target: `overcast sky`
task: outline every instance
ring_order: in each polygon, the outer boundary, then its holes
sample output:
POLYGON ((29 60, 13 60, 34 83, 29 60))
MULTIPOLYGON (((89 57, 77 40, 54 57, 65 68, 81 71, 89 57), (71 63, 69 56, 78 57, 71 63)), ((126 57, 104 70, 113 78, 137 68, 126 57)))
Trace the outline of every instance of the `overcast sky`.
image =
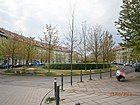
POLYGON ((0 0, 0 27, 14 32, 19 30, 23 32, 23 35, 28 36, 34 36, 37 40, 38 36, 43 36, 43 27, 47 24, 52 24, 53 26, 57 26, 57 28, 61 37, 64 37, 64 33, 65 35, 66 33, 68 22, 68 17, 69 9, 68 9, 70 4, 76 4, 76 12, 75 10, 76 15, 75 19, 77 27, 77 28, 81 27, 82 22, 86 20, 87 26, 93 26, 97 24, 102 26, 103 30, 107 30, 112 34, 113 34, 114 41, 118 42, 122 41, 121 40, 117 34, 116 28, 113 22, 117 20, 119 15, 120 7, 122 4, 122 0, 0 0))

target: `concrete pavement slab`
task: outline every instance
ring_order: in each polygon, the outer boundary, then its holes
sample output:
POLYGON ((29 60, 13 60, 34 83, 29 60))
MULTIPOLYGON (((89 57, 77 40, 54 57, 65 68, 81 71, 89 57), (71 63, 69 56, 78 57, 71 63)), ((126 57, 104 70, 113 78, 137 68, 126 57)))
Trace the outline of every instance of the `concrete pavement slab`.
POLYGON ((46 93, 47 93, 51 90, 50 89, 42 88, 30 87, 14 86, 8 85, 4 85, 0 84, 0 105, 40 105, 41 102, 46 93))
MULTIPOLYGON (((65 84, 64 86, 64 90, 66 91, 62 91, 60 94, 61 102, 60 100, 60 105, 75 105, 75 103, 79 102, 80 104, 81 105, 118 105, 138 105, 139 102, 140 104, 140 72, 133 72, 129 74, 127 74, 127 79, 120 82, 119 83, 115 77, 111 78, 95 79, 87 81, 81 82, 74 82, 72 87, 70 84, 65 84)), ((53 104, 49 104, 49 105, 53 105, 55 102, 51 103, 53 104)))

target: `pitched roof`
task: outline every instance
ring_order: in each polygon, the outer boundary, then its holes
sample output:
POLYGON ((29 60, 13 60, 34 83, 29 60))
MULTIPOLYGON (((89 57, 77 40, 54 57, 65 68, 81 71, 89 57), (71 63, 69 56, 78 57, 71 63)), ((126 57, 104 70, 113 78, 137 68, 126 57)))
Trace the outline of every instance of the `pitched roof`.
POLYGON ((4 37, 9 38, 16 38, 16 40, 20 41, 24 41, 22 40, 26 39, 26 37, 22 35, 20 35, 16 33, 9 31, 3 28, 0 28, 0 32, 2 32, 4 37))
MULTIPOLYGON (((9 31, 3 28, 0 28, 0 36, 8 38, 13 38, 19 41, 23 41, 27 39, 28 38, 22 35, 23 34, 20 35, 14 32, 9 31)), ((67 47, 59 46, 55 46, 54 51, 63 52, 69 53, 70 51, 67 47)), ((36 44, 37 47, 40 47, 46 49, 50 47, 44 43, 40 41, 34 40, 36 44)))
POLYGON ((125 48, 123 47, 122 46, 118 44, 119 45, 114 46, 113 50, 117 51, 122 50, 125 48))

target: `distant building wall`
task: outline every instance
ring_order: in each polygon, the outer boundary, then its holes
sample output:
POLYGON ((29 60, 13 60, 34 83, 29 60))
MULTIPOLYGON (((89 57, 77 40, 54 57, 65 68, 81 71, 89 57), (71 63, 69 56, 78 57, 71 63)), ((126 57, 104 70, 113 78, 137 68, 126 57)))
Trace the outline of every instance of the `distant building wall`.
POLYGON ((131 61, 130 57, 130 53, 131 49, 128 49, 123 47, 119 45, 118 45, 114 47, 116 53, 115 62, 118 64, 130 63, 131 61))
MULTIPOLYGON (((70 50, 68 48, 60 46, 56 46, 55 50, 54 48, 52 52, 53 53, 53 57, 51 58, 51 62, 54 63, 69 63, 70 61, 70 50)), ((47 55, 47 54, 45 55, 45 53, 47 50, 44 43, 43 47, 40 41, 36 41, 36 47, 38 50, 36 56, 33 60, 34 62, 34 60, 38 60, 42 61, 42 63, 46 62, 48 60, 47 55), (44 55, 40 55, 43 53, 44 55)), ((0 41, 4 38, 6 38, 8 41, 8 37, 14 37, 12 36, 17 35, 19 39, 19 41, 23 41, 21 40, 27 38, 21 35, 19 35, 15 33, 9 31, 2 28, 0 28, 0 41)), ((15 65, 18 64, 26 64, 26 60, 15 58, 14 59, 13 64, 15 65)), ((6 62, 7 62, 7 58, 4 57, 0 55, 0 64, 6 62)), ((11 61, 12 61, 10 57, 9 62, 11 65, 12 63, 11 61)), ((30 63, 32 63, 31 61, 30 63)))

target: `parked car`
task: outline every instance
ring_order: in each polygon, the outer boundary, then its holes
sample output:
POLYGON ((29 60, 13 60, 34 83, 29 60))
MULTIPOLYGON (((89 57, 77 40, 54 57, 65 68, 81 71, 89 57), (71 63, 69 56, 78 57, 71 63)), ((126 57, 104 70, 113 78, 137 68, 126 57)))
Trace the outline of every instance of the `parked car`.
POLYGON ((136 72, 140 71, 140 63, 135 63, 134 68, 135 68, 135 72, 136 72))
POLYGON ((13 65, 6 63, 2 63, 0 66, 0 68, 7 68, 8 67, 9 68, 13 65))
POLYGON ((129 63, 125 63, 125 66, 129 66, 129 63))
POLYGON ((22 67, 22 65, 18 63, 12 66, 16 68, 17 67, 22 67))
POLYGON ((34 66, 43 66, 45 64, 43 64, 38 60, 34 60, 33 65, 34 66))

